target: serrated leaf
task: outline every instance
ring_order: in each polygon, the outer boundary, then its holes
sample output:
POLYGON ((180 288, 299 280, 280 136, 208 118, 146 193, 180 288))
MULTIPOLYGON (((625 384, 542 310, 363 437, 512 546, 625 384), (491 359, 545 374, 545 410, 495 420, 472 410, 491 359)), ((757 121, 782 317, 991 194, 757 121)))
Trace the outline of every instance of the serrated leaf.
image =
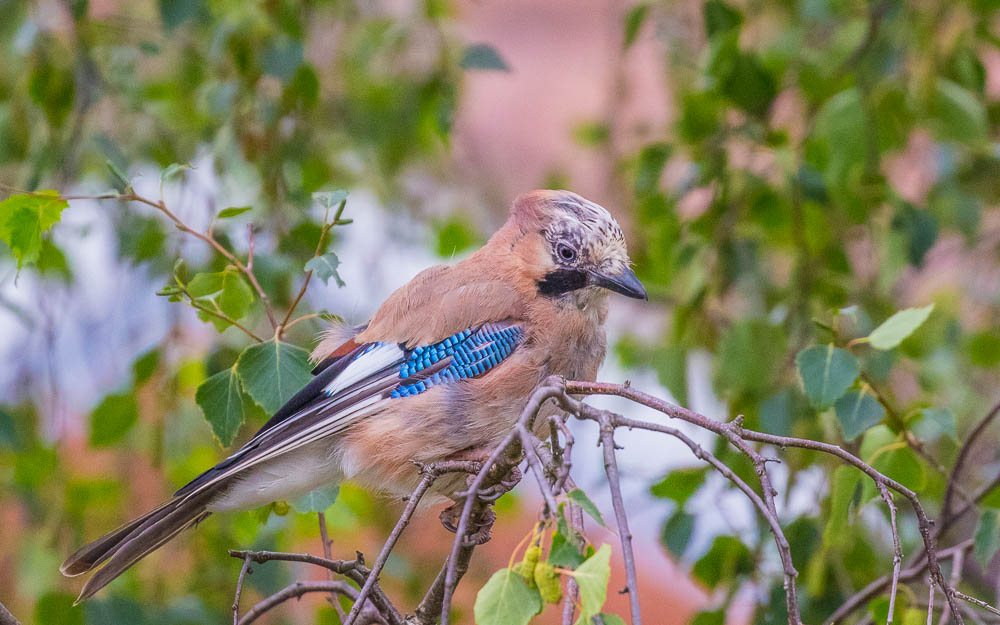
POLYGON ((333 251, 320 256, 315 257, 306 262, 305 267, 305 271, 313 271, 316 276, 326 284, 332 276, 339 287, 346 286, 337 271, 339 264, 339 259, 333 251))
POLYGON ((218 213, 217 218, 224 219, 233 218, 251 210, 252 206, 240 206, 238 207, 228 207, 222 210, 218 213))
POLYGON ((976 558, 985 570, 1000 548, 1000 511, 991 508, 983 511, 974 534, 973 552, 976 558))
POLYGON ((212 428, 213 432, 223 446, 229 446, 244 422, 245 416, 243 409, 240 381, 234 366, 219 372, 205 380, 198 388, 195 395, 195 400, 212 428))
POLYGON ((852 441, 858 436, 881 421, 885 414, 884 408, 871 393, 867 388, 856 391, 849 391, 835 402, 835 410, 838 424, 846 441, 852 441))
POLYGON ((580 615, 576 623, 580 625, 590 623, 590 619, 599 613, 606 600, 608 584, 610 577, 610 565, 611 549, 609 545, 603 543, 600 548, 573 572, 573 576, 579 586, 580 610, 580 615))
POLYGON ((138 419, 138 407, 134 396, 130 393, 107 395, 91 414, 90 423, 90 446, 101 447, 109 446, 122 440, 138 419))
MULTIPOLYGON (((231 268, 221 272, 209 273, 200 273, 194 276, 186 287, 189 294, 198 302, 213 310, 215 306, 223 313, 235 321, 244 317, 249 311, 254 300, 253 292, 240 273, 231 268)), ((203 320, 212 322, 220 332, 230 325, 226 321, 214 316, 203 313, 198 314, 203 320)))
POLYGON ((61 212, 68 207, 68 202, 61 198, 58 192, 53 190, 46 190, 28 194, 15 194, 0 202, 0 239, 6 243, 17 261, 18 270, 25 264, 31 264, 37 261, 42 249, 42 235, 60 220, 61 212))
POLYGON ((475 624, 480 625, 526 625, 536 614, 540 613, 544 605, 538 591, 529 587, 522 576, 507 568, 495 572, 477 594, 474 609, 475 624))
POLYGON ((235 366, 244 388, 251 398, 271 416, 312 378, 307 351, 293 345, 272 339, 272 340, 247 347, 240 355, 235 366))
POLYGON ((319 512, 324 512, 335 503, 339 493, 339 484, 333 484, 317 488, 296 499, 288 502, 295 511, 300 513, 319 512))
POLYGON ((893 349, 924 323, 934 308, 934 303, 920 308, 910 308, 897 312, 872 331, 868 338, 872 347, 882 350, 893 349))
POLYGON ((683 468, 672 471, 662 480, 651 487, 649 492, 657 497, 670 499, 682 505, 690 498, 705 481, 707 469, 703 468, 683 468))
POLYGON ((628 50, 634 43, 648 14, 650 7, 647 3, 643 2, 630 8, 626 14, 624 20, 624 48, 628 50))
POLYGON ((485 70, 509 72, 510 68, 496 49, 487 44, 473 44, 465 48, 460 64, 461 68, 475 70, 485 70))
POLYGON ((336 190, 332 191, 326 191, 314 192, 312 195, 313 200, 317 202, 325 208, 329 209, 333 208, 346 200, 349 194, 348 190, 336 190))
POLYGON ((588 497, 585 492, 578 488, 575 488, 567 493, 567 497, 602 526, 607 527, 599 510, 595 504, 588 497))
POLYGON ((818 409, 825 409, 834 403, 854 383, 860 372, 858 362, 852 354, 831 344, 826 346, 820 345, 812 346, 802 350, 796 355, 795 362, 803 387, 811 405, 818 409))

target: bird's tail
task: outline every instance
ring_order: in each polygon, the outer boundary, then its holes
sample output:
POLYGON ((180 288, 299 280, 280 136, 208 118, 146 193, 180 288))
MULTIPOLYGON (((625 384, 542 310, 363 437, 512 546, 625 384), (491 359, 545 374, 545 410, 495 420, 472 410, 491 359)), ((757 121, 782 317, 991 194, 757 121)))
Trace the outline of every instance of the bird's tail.
POLYGON ((66 559, 59 570, 66 576, 77 576, 93 570, 107 561, 84 586, 75 603, 83 601, 108 584, 138 561, 167 542, 183 530, 198 523, 212 513, 205 509, 214 489, 205 489, 185 497, 175 497, 149 512, 81 548, 66 559))

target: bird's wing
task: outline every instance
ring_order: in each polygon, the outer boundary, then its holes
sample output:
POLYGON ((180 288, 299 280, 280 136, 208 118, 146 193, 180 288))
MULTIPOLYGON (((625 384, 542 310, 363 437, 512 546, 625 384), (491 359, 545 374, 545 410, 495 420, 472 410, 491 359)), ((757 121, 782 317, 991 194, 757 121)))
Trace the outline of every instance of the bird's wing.
POLYGON ((283 407, 253 438, 228 458, 199 476, 176 492, 174 496, 186 496, 255 465, 341 431, 353 421, 372 412, 388 402, 405 401, 407 397, 418 395, 437 385, 452 384, 483 375, 508 357, 524 340, 524 328, 516 322, 486 322, 463 330, 434 343, 410 348, 395 342, 372 342, 359 345, 327 366, 283 407))

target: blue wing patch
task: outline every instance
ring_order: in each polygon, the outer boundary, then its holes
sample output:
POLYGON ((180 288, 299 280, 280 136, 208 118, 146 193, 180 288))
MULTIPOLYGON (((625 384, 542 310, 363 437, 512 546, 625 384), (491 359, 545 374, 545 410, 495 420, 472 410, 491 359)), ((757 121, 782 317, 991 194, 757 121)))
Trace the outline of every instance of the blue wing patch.
POLYGON ((390 393, 390 397, 395 398, 417 395, 436 385, 479 376, 496 366, 510 355, 523 339, 524 332, 521 326, 487 323, 474 330, 461 331, 437 343, 412 349, 399 369, 399 378, 404 380, 415 377, 422 378, 412 382, 399 383, 390 393), (421 372, 450 357, 450 363, 428 376, 420 376, 421 372))

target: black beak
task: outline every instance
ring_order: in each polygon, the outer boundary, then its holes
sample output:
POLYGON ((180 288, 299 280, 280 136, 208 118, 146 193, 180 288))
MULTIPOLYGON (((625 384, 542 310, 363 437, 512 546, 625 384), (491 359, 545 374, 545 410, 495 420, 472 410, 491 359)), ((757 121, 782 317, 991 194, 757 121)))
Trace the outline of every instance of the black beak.
POLYGON ((603 273, 596 271, 589 271, 590 278, 589 282, 594 285, 599 286, 623 295, 630 298, 648 300, 648 296, 644 287, 633 271, 627 268, 620 273, 616 274, 603 273))

